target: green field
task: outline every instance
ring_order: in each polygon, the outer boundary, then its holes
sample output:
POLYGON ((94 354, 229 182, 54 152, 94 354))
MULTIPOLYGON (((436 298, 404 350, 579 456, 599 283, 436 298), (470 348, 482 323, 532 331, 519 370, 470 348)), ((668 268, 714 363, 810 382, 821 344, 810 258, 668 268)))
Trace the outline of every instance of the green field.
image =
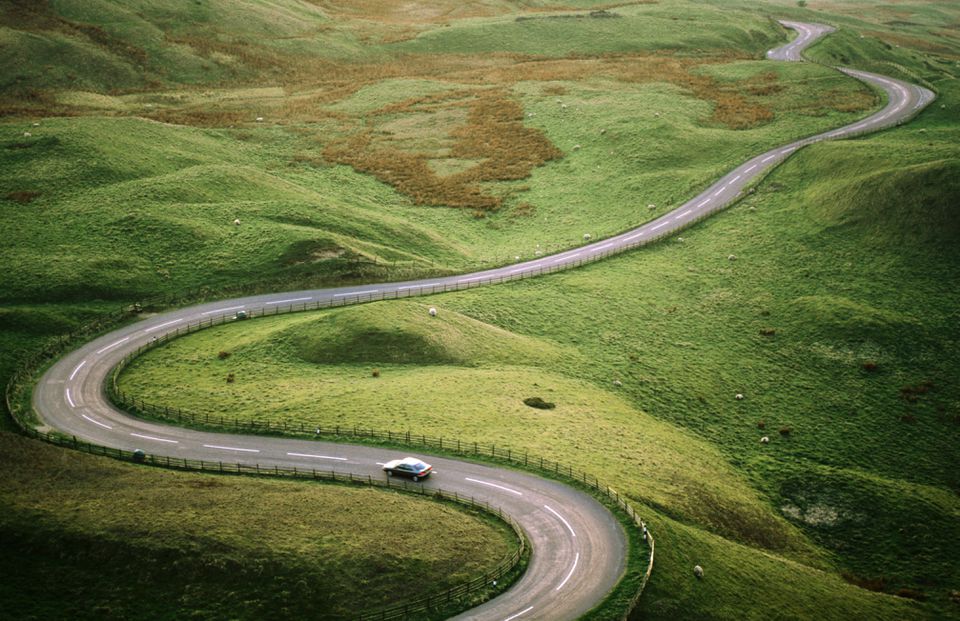
MULTIPOLYGON (((457 436, 562 458, 629 494, 657 535, 657 565, 640 610, 648 618, 912 618, 960 616, 960 474, 960 403, 958 213, 960 11, 946 3, 819 0, 802 9, 796 2, 545 2, 412 3, 403 11, 379 2, 74 2, 29 3, 0 1, 0 224, 0 348, 0 375, 7 377, 23 353, 106 310, 156 295, 257 285, 275 290, 466 271, 571 246, 637 225, 685 201, 739 161, 775 145, 860 118, 881 103, 869 89, 820 65, 768 63, 762 53, 787 37, 770 16, 831 23, 841 29, 811 50, 814 58, 919 81, 938 90, 939 100, 911 124, 879 135, 804 149, 729 211, 652 247, 568 273, 487 289, 262 320, 202 332, 151 352, 122 375, 123 388, 149 401, 238 417, 372 427, 457 436), (521 402, 534 395, 558 405, 537 411, 521 402), (604 9, 619 17, 589 17, 583 10, 604 9), (691 577, 694 563, 707 571, 703 582, 691 577)), ((7 497, 3 538, 58 536, 68 550, 107 540, 127 569, 148 542, 140 531, 111 534, 103 511, 70 528, 48 507, 39 527, 22 517, 47 484, 22 474, 7 497)), ((135 597, 169 598, 134 584, 132 593, 104 592, 96 604, 127 612, 135 597)), ((272 541, 266 555, 293 581, 303 559, 272 541)), ((264 505, 276 494, 267 484, 228 481, 264 505)), ((252 577, 260 557, 243 547, 235 560, 252 577)), ((305 487, 296 494, 363 495, 377 492, 305 487)), ((62 581, 80 586, 85 561, 73 560, 62 581)), ((56 560, 47 550, 30 566, 41 576, 56 560)), ((501 552, 476 544, 475 569, 501 552)), ((117 467, 91 459, 89 489, 98 486, 94 472, 117 467)), ((191 550, 218 550, 219 542, 191 540, 191 550)), ((207 598, 228 597, 214 581, 203 587, 207 598)), ((32 464, 61 453, 36 446, 32 464)), ((334 545, 348 558, 356 541, 341 539, 334 545)), ((256 596, 264 603, 286 588, 279 585, 256 596)), ((143 505, 165 511, 159 496, 149 496, 143 505)), ((131 469, 129 477, 174 475, 131 469)), ((257 616, 255 603, 232 615, 257 616)), ((300 537, 292 525, 277 537, 300 537)), ((447 510, 420 502, 416 511, 447 510)))

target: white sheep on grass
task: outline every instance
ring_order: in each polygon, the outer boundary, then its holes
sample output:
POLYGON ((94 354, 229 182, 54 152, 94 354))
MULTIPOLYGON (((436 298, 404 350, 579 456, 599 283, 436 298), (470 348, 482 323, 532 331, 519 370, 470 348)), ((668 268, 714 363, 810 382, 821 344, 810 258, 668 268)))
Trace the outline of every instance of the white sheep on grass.
POLYGON ((770 440, 768 436, 763 436, 762 438, 761 436, 760 443, 763 444, 768 444, 770 440))
POLYGON ((431 317, 436 317, 438 312, 436 308, 434 307, 430 307, 428 312, 431 317))
POLYGON ((737 256, 733 254, 728 255, 728 259, 729 261, 733 261, 737 260, 737 256))
POLYGON ((743 394, 742 393, 738 393, 735 395, 735 399, 739 401, 739 400, 743 400, 745 398, 743 394))
POLYGON ((242 223, 241 222, 239 218, 236 218, 233 222, 234 226, 238 226, 242 223))
POLYGON ((694 574, 697 579, 702 579, 704 574, 704 572, 703 568, 699 565, 695 565, 694 569, 693 570, 694 574))
POLYGON ((586 241, 590 240, 592 236, 591 235, 590 233, 586 233, 583 235, 583 239, 586 241))
POLYGON ((648 209, 652 210, 656 208, 656 205, 654 204, 649 204, 647 205, 648 209))

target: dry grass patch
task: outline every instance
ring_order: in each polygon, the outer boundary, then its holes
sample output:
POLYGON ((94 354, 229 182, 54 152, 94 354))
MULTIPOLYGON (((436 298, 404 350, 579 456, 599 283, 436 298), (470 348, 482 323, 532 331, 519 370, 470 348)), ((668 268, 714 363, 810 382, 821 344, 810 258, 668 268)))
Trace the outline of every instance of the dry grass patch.
POLYGON ((528 177, 533 168, 563 155, 540 130, 523 126, 523 108, 501 88, 473 91, 471 99, 464 99, 464 91, 434 94, 393 104, 376 111, 374 115, 416 110, 415 117, 392 118, 377 128, 390 134, 385 138, 368 129, 357 135, 330 144, 324 150, 324 157, 333 162, 349 165, 358 170, 373 175, 422 205, 441 205, 485 211, 497 210, 504 200, 481 187, 484 182, 524 179, 528 177), (452 125, 443 138, 432 138, 428 145, 423 142, 424 130, 432 126, 437 133, 452 125), (444 168, 437 162, 448 157, 455 161, 454 172, 442 176, 438 171, 444 168), (418 148, 413 151, 402 148, 411 142, 418 148))

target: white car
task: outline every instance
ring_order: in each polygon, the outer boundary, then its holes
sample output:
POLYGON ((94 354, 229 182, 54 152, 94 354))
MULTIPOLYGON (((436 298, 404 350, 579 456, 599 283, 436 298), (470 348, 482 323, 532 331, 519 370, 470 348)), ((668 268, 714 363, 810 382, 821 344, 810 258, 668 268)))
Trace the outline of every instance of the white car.
POLYGON ((407 476, 411 477, 414 482, 429 476, 432 471, 432 466, 417 458, 411 457, 393 460, 384 464, 383 469, 388 476, 399 475, 407 476))

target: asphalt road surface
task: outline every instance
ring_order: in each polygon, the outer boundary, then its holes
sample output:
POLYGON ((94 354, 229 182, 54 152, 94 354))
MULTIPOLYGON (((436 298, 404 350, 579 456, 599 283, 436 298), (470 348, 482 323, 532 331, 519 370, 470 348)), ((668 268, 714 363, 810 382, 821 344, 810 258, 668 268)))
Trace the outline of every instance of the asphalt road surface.
MULTIPOLYGON (((108 402, 102 385, 112 369, 123 357, 154 338, 197 321, 245 312, 252 316, 281 309, 352 303, 387 297, 405 297, 508 281, 572 267, 607 256, 674 232, 732 203, 759 177, 805 145, 883 129, 904 122, 935 98, 929 90, 888 77, 840 68, 849 75, 884 90, 889 100, 883 109, 854 124, 805 138, 760 154, 737 166, 699 195, 666 214, 629 232, 561 253, 478 273, 417 281, 279 293, 209 303, 154 316, 101 337, 62 358, 46 372, 34 390, 33 405, 47 429, 54 429, 92 443, 129 450, 140 449, 158 456, 330 470, 361 475, 383 476, 380 464, 406 454, 395 450, 314 441, 203 432, 143 421, 119 411, 108 402)), ((500 506, 520 524, 532 542, 532 560, 524 576, 506 593, 463 614, 458 619, 558 621, 577 618, 601 602, 625 572, 626 535, 614 516, 589 496, 564 485, 521 472, 421 454, 437 469, 422 485, 426 488, 437 486, 500 506)), ((770 60, 799 61, 802 50, 833 29, 822 25, 783 22, 800 34, 790 43, 767 54, 770 60)))

